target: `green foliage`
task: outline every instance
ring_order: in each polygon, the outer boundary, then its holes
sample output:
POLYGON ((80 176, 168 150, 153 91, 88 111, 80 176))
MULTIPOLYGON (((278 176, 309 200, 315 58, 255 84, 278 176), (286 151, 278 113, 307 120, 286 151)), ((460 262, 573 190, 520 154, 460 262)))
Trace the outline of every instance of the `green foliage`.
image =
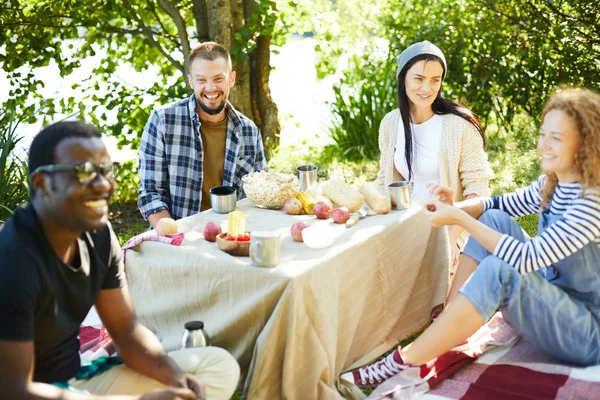
POLYGON ((332 138, 343 153, 343 156, 353 160, 364 158, 371 160, 377 159, 379 155, 378 139, 380 122, 386 114, 395 108, 396 100, 394 62, 375 59, 372 54, 367 58, 354 57, 350 63, 350 68, 345 71, 338 86, 334 86, 334 100, 330 105, 333 116, 331 132, 332 138))
POLYGON ((0 110, 0 224, 4 222, 13 212, 19 205, 29 200, 29 192, 27 180, 27 168, 26 161, 16 154, 16 146, 23 138, 16 133, 20 121, 16 120, 14 113, 0 110))
POLYGON ((375 180, 378 169, 378 163, 373 161, 362 159, 354 161, 348 159, 334 146, 323 147, 315 146, 310 146, 305 143, 301 145, 285 147, 278 147, 273 153, 272 157, 268 162, 268 169, 285 173, 296 173, 297 166, 304 164, 310 164, 318 166, 318 180, 325 180, 335 177, 341 178, 350 184, 359 185, 367 181, 375 180))
POLYGON ((138 164, 137 160, 130 160, 118 166, 115 171, 115 190, 111 199, 111 203, 131 203, 137 201, 140 182, 138 171, 138 164))
MULTIPOLYGON (((79 0, 75 2, 64 0, 17 0, 0 9, 0 43, 4 46, 0 52, 0 63, 13 87, 4 106, 21 112, 29 104, 44 101, 50 116, 56 111, 75 114, 100 126, 119 139, 119 146, 131 142, 136 148, 139 140, 136 135, 142 130, 148 116, 148 108, 155 102, 164 103, 188 93, 181 71, 162 54, 158 47, 148 39, 133 13, 119 1, 109 0, 98 6, 98 2, 90 0, 79 0), (59 69, 61 78, 68 76, 81 66, 81 61, 94 56, 101 49, 106 55, 82 82, 74 83, 71 89, 79 91, 83 96, 81 100, 59 94, 56 99, 44 99, 37 88, 44 87, 43 79, 33 73, 36 68, 54 65, 59 69), (126 62, 136 71, 151 74, 151 82, 159 76, 157 83, 149 88, 123 82, 115 71, 126 62), (110 110, 118 110, 119 117, 115 119, 114 113, 110 110), (102 99, 97 96, 100 91, 105 94, 102 99)), ((168 17, 151 2, 130 5, 155 31, 153 36, 154 40, 166 54, 177 54, 180 45, 171 31, 173 27, 168 17)))
POLYGON ((319 59, 316 65, 317 77, 321 79, 337 73, 339 68, 338 64, 343 55, 354 54, 356 49, 362 49, 363 39, 374 36, 378 30, 380 24, 381 6, 379 1, 348 0, 290 0, 278 2, 283 21, 288 27, 289 31, 300 33, 310 33, 319 41, 315 49, 319 59))
MULTIPOLYGON (((94 0, 13 0, 0 5, 0 63, 12 88, 3 104, 3 108, 16 110, 19 115, 31 115, 29 124, 37 118, 26 111, 32 104, 43 105, 49 115, 59 112, 75 115, 99 126, 107 133, 117 138, 119 148, 130 145, 134 149, 138 147, 143 128, 154 105, 169 103, 192 93, 188 86, 184 57, 194 40, 207 40, 196 31, 207 26, 197 26, 199 2, 188 0, 175 1, 107 0, 101 3, 94 0), (47 99, 39 90, 45 86, 43 78, 33 72, 42 67, 57 67, 62 78, 72 75, 86 59, 103 54, 96 64, 87 71, 77 70, 84 77, 67 91, 47 99), (143 81, 127 82, 121 76, 125 71, 121 67, 143 74, 143 81), (81 98, 70 95, 71 91, 77 93, 81 98)), ((237 41, 232 46, 233 55, 247 60, 247 53, 254 48, 257 36, 275 34, 274 43, 281 44, 285 33, 280 24, 276 25, 279 15, 269 0, 254 0, 235 4, 251 14, 248 24, 235 34, 237 41)))
MULTIPOLYGON (((527 118, 536 125, 544 104, 557 85, 568 84, 599 89, 600 85, 600 48, 599 3, 591 0, 570 0, 551 2, 539 0, 498 2, 493 0, 443 0, 435 2, 416 2, 405 0, 386 0, 379 4, 379 14, 373 14, 381 21, 370 29, 360 29, 348 32, 352 39, 349 46, 347 37, 340 41, 334 36, 330 39, 334 44, 328 42, 319 44, 321 49, 332 48, 332 59, 342 53, 363 52, 349 64, 351 72, 362 69, 372 71, 375 44, 380 38, 388 41, 389 51, 388 63, 394 63, 398 54, 410 44, 426 39, 438 45, 445 53, 448 65, 448 74, 443 89, 446 97, 463 102, 482 117, 482 126, 489 132, 501 131, 515 135, 522 144, 532 142, 536 129, 519 130, 520 118, 527 118), (355 43, 370 42, 365 51, 355 43)), ((331 110, 341 122, 334 129, 350 129, 354 125, 363 124, 371 118, 371 111, 359 101, 352 102, 337 94, 331 110)), ((361 93, 365 84, 364 75, 346 73, 335 93, 361 93)), ((337 14, 352 15, 352 5, 358 1, 335 2, 337 14)), ((393 81, 389 88, 379 85, 379 95, 385 99, 392 99, 397 85, 393 81)), ((347 147, 342 140, 342 150, 370 145, 366 136, 364 142, 347 147)), ((360 1, 365 10, 370 10, 369 2, 360 1)), ((374 75, 373 81, 383 82, 383 77, 374 75)), ((323 42, 326 36, 319 36, 323 42)))
POLYGON ((273 38, 272 44, 277 45, 283 45, 288 34, 287 27, 281 23, 280 13, 270 0, 256 0, 256 6, 252 11, 250 16, 247 20, 245 25, 234 34, 235 41, 230 48, 230 52, 233 59, 240 60, 249 60, 250 54, 256 47, 256 41, 259 36, 269 36, 273 38))

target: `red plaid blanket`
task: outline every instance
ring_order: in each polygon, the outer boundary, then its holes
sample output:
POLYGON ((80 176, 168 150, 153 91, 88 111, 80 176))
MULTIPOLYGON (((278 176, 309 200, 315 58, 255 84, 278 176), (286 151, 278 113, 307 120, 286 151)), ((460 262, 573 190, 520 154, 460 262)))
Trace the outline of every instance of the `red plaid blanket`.
MULTIPOLYGON (((80 346, 80 355, 83 365, 89 362, 104 356, 110 356, 114 354, 115 350, 110 337, 105 329, 102 325, 96 326, 86 326, 82 325, 79 332, 80 346)), ((184 238, 184 233, 172 235, 157 235, 156 230, 151 230, 138 235, 132 238, 122 246, 122 258, 124 263, 126 250, 130 249, 140 244, 145 241, 156 241, 177 246, 181 244, 184 238)))
POLYGON ((533 345, 518 336, 504 321, 498 312, 490 321, 468 340, 468 344, 454 349, 441 356, 424 366, 407 369, 382 384, 367 399, 410 399, 418 397, 425 400, 468 399, 596 399, 600 398, 600 366, 582 368, 561 364, 543 353, 533 345))

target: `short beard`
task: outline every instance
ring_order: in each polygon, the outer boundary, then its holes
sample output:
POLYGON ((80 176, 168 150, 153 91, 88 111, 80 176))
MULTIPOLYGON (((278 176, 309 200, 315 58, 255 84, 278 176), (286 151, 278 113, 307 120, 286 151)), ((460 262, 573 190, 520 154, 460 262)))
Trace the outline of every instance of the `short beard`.
POLYGON ((209 115, 217 115, 221 113, 224 109, 226 105, 226 102, 224 101, 216 108, 210 108, 207 106, 200 100, 196 97, 196 102, 202 111, 203 111, 209 115))

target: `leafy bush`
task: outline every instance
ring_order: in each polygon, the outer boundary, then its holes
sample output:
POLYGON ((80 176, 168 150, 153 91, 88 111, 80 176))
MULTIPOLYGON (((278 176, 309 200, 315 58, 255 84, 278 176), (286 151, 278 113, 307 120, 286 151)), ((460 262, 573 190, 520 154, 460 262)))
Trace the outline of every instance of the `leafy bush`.
POLYGON ((378 139, 379 125, 384 116, 396 107, 396 97, 395 64, 393 60, 379 60, 371 54, 360 57, 353 57, 351 61, 351 67, 345 71, 338 85, 334 86, 334 101, 329 105, 333 114, 332 126, 330 130, 333 139, 345 157, 352 160, 357 160, 364 158, 371 160, 377 159, 379 155, 378 139))
POLYGON ((138 189, 140 184, 140 180, 138 172, 138 164, 137 160, 131 160, 125 162, 117 167, 115 171, 115 191, 111 199, 111 203, 128 203, 137 202, 138 194, 138 189))
POLYGON ((319 146, 313 146, 303 143, 302 145, 285 147, 277 147, 268 162, 269 169, 279 172, 286 173, 296 173, 297 166, 304 164, 310 164, 318 166, 318 180, 325 180, 335 177, 342 178, 347 182, 354 185, 359 185, 367 181, 373 181, 376 177, 378 170, 378 162, 370 160, 362 159, 355 161, 349 160, 340 153, 338 148, 334 146, 328 146, 324 148, 319 146))
POLYGON ((16 133, 19 122, 15 117, 13 113, 2 110, 0 113, 0 224, 4 222, 13 212, 19 205, 29 200, 29 190, 27 180, 27 170, 26 161, 17 155, 17 145, 23 138, 16 133))

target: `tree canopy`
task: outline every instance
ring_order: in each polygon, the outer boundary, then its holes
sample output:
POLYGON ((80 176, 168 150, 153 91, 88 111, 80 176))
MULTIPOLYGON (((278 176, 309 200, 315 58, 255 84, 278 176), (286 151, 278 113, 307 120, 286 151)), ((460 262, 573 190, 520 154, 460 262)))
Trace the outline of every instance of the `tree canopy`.
POLYGON ((239 80, 231 93, 231 100, 238 109, 255 120, 261 130, 267 147, 276 146, 279 129, 276 107, 270 96, 268 81, 270 70, 270 47, 278 16, 273 2, 262 0, 109 0, 100 3, 92 0, 13 0, 5 3, 0 10, 0 63, 7 74, 12 88, 3 107, 34 116, 33 110, 43 106, 47 115, 58 111, 76 114, 101 126, 119 139, 121 145, 131 144, 136 149, 144 125, 154 104, 164 104, 192 93, 186 82, 187 69, 186 60, 193 45, 198 42, 214 40, 230 48, 239 80), (43 80, 34 74, 35 69, 55 63, 64 78, 81 66, 81 60, 98 54, 103 54, 100 63, 87 73, 89 77, 73 86, 83 94, 83 102, 72 97, 53 99, 42 98, 38 90, 45 85, 43 80), (144 75, 144 82, 124 82, 116 73, 117 69, 125 64, 144 75), (110 118, 111 110, 117 110, 117 118, 110 118))
MULTIPOLYGON (((592 0, 510 0, 499 2, 492 0, 443 0, 432 2, 417 2, 406 0, 382 0, 376 10, 365 5, 366 21, 361 28, 345 32, 344 43, 351 39, 354 46, 339 46, 340 41, 333 39, 334 44, 321 49, 333 49, 324 53, 324 64, 327 70, 339 54, 358 54, 350 59, 349 64, 336 91, 336 99, 332 107, 337 118, 331 132, 342 149, 355 156, 373 158, 378 157, 377 136, 381 116, 397 107, 396 85, 380 75, 382 70, 395 71, 396 57, 409 45, 422 40, 428 40, 439 46, 445 54, 449 69, 443 90, 446 97, 462 102, 482 117, 483 126, 493 125, 498 130, 515 134, 527 145, 534 143, 536 134, 530 125, 524 129, 519 116, 528 116, 528 120, 539 124, 539 115, 550 94, 560 85, 582 86, 598 90, 600 85, 600 3, 592 0)), ((354 8, 345 4, 354 4, 357 0, 342 0, 336 3, 337 24, 344 27, 348 18, 356 20, 354 8)), ((321 34, 321 40, 326 40, 331 34, 321 34)))

